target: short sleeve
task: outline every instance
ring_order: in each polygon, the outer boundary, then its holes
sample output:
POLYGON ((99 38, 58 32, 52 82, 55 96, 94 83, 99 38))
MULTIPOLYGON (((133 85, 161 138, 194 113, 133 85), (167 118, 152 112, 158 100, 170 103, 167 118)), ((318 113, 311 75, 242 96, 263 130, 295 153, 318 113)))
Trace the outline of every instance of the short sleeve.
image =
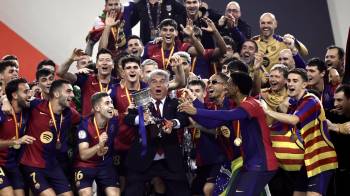
POLYGON ((88 133, 87 127, 86 124, 87 124, 84 120, 80 125, 77 131, 78 144, 85 142, 89 142, 88 133))

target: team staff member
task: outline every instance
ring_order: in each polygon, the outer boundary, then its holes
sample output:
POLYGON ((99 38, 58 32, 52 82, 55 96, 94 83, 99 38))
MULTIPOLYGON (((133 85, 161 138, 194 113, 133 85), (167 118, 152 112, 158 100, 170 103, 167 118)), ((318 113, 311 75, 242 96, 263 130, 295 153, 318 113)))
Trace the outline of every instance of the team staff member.
POLYGON ((77 158, 75 165, 75 181, 76 185, 79 190, 79 195, 92 195, 92 184, 94 180, 105 192, 107 196, 116 195, 120 195, 120 191, 118 187, 118 179, 117 174, 113 165, 112 158, 114 150, 113 145, 114 138, 116 134, 118 126, 118 121, 114 114, 114 108, 109 94, 104 92, 100 92, 93 95, 91 99, 91 103, 93 108, 93 115, 90 116, 84 119, 80 125, 78 133, 78 141, 79 155, 77 158))
POLYGON ((75 110, 70 108, 70 102, 74 96, 71 84, 65 80, 57 80, 52 83, 49 94, 49 100, 32 101, 30 114, 31 118, 28 123, 27 129, 26 133, 36 139, 32 145, 25 146, 22 158, 20 162, 23 166, 24 170, 24 174, 34 195, 49 195, 60 194, 66 196, 72 194, 69 182, 63 172, 56 158, 58 150, 66 148, 67 132, 73 124, 77 124, 80 120, 80 116, 75 110))
MULTIPOLYGON (((149 83, 152 105, 150 108, 152 115, 162 119, 164 123, 164 131, 158 132, 156 125, 150 125, 146 126, 147 136, 147 146, 142 146, 139 139, 135 139, 127 155, 127 183, 125 196, 142 196, 144 191, 144 183, 155 177, 161 177, 166 186, 166 195, 177 195, 190 196, 189 188, 185 173, 185 169, 183 163, 182 150, 179 145, 177 129, 187 126, 189 122, 186 114, 177 111, 178 101, 167 96, 168 92, 169 74, 163 70, 155 70, 150 73, 149 83), (142 151, 146 154, 141 155, 142 151)), ((133 126, 138 126, 140 117, 136 110, 130 110, 125 119, 126 123, 133 126)), ((145 115, 145 122, 149 120, 149 115, 145 115)))
POLYGON ((28 144, 32 144, 35 138, 24 134, 25 129, 28 118, 28 107, 29 109, 31 95, 29 87, 26 80, 21 78, 19 79, 15 79, 9 82, 6 87, 6 96, 12 107, 13 113, 9 115, 7 115, 0 111, 0 183, 0 195, 9 195, 24 196, 25 181, 21 172, 18 166, 20 153, 22 145, 28 144))
POLYGON ((266 60, 264 65, 269 73, 271 67, 279 62, 279 55, 280 51, 287 48, 291 49, 293 53, 298 52, 303 56, 308 55, 308 51, 306 47, 299 41, 293 36, 289 34, 284 35, 283 37, 274 33, 277 27, 277 21, 273 13, 263 13, 260 18, 260 34, 251 39, 256 42, 258 46, 259 51, 265 54, 266 60))

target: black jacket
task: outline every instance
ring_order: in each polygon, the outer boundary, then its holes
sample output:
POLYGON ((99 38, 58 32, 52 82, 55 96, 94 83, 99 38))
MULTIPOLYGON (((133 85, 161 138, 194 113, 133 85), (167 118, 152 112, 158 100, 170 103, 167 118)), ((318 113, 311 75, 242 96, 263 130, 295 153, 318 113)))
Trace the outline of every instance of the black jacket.
MULTIPOLYGON (((136 25, 140 20, 140 37, 144 45, 151 41, 150 38, 150 28, 149 17, 147 9, 147 0, 139 0, 135 5, 135 9, 131 17, 132 25, 136 25)), ((179 25, 179 22, 185 20, 184 17, 186 17, 186 12, 184 6, 174 0, 163 0, 162 2, 161 9, 161 13, 159 23, 163 20, 167 18, 169 18, 174 19, 179 25)), ((156 19, 156 15, 152 16, 155 21, 156 19)), ((155 24, 156 28, 160 24, 155 24)))
MULTIPOLYGON (((184 171, 184 165, 182 151, 178 139, 177 129, 173 130, 171 134, 163 133, 161 139, 151 132, 155 130, 151 127, 155 125, 147 125, 146 128, 148 133, 147 142, 147 151, 145 156, 141 156, 142 149, 142 145, 139 139, 135 140, 130 149, 126 161, 127 167, 134 170, 142 172, 148 170, 146 169, 150 167, 155 156, 158 148, 160 147, 164 150, 165 160, 167 164, 170 171, 175 172, 184 171)), ((184 113, 177 111, 178 100, 167 97, 165 100, 163 110, 163 118, 170 120, 173 119, 177 119, 180 123, 181 128, 188 126, 189 122, 188 116, 184 113)), ((138 114, 137 110, 133 109, 126 115, 125 120, 126 124, 133 126, 135 126, 135 119, 138 114)), ((152 111, 151 107, 149 111, 152 111)))

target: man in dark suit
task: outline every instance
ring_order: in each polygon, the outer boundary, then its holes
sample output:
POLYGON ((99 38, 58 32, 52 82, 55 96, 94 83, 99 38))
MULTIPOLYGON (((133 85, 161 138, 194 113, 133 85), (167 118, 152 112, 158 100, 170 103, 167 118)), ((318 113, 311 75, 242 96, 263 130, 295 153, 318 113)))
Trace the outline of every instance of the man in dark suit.
MULTIPOLYGON (((168 90, 169 74, 163 70, 155 70, 150 73, 148 82, 150 89, 150 94, 152 102, 149 108, 151 115, 158 119, 162 119, 161 128, 153 124, 146 126, 147 138, 147 146, 142 146, 141 141, 136 140, 130 149, 128 155, 126 162, 128 170, 127 175, 128 182, 126 188, 125 196, 142 196, 144 191, 144 183, 156 176, 161 177, 166 185, 166 195, 181 195, 183 196, 190 195, 189 186, 186 178, 182 153, 182 150, 179 144, 177 132, 174 130, 187 126, 189 122, 187 115, 177 111, 178 101, 167 96, 168 90)), ((126 123, 133 126, 138 126, 139 122, 144 120, 147 125, 150 118, 150 114, 144 113, 144 119, 139 119, 138 111, 134 109, 130 109, 125 119, 126 123)))

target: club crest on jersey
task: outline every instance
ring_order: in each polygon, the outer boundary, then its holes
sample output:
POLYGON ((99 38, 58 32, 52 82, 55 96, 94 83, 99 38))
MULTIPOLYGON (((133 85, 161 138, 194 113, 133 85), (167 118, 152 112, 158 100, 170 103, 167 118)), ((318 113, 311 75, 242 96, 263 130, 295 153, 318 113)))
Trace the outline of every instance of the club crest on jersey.
POLYGON ((46 132, 41 133, 40 137, 40 141, 45 144, 46 144, 50 143, 53 139, 53 135, 52 132, 48 131, 44 131, 46 132))
POLYGON ((87 136, 86 132, 84 131, 86 130, 80 130, 78 133, 78 138, 81 139, 85 139, 87 136))

